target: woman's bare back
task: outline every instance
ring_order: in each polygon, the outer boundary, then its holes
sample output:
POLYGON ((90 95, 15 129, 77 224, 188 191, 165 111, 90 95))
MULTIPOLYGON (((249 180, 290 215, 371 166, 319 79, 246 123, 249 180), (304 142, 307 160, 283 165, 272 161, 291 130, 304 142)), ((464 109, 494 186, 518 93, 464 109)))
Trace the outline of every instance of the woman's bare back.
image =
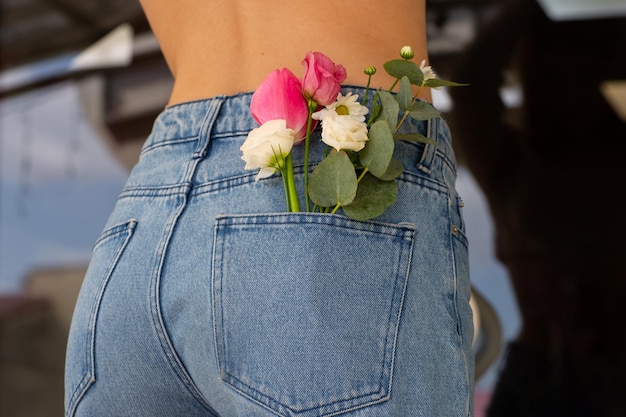
MULTIPOLYGON (((391 81, 382 70, 383 62, 398 57, 399 48, 405 45, 411 45, 418 60, 427 58, 424 0, 394 0, 386 2, 370 2, 318 0, 314 2, 271 0, 258 1, 238 0, 218 0, 209 2, 200 0, 141 0, 142 4, 175 79, 170 105, 187 101, 254 90, 267 74, 277 68, 287 67, 298 75, 303 71, 301 62, 308 51, 320 51, 347 68, 348 74, 346 84, 363 85, 367 79, 362 70, 371 64, 379 69, 374 79, 373 87, 390 87, 391 81)), ((429 92, 424 91, 423 97, 429 99, 429 92)))

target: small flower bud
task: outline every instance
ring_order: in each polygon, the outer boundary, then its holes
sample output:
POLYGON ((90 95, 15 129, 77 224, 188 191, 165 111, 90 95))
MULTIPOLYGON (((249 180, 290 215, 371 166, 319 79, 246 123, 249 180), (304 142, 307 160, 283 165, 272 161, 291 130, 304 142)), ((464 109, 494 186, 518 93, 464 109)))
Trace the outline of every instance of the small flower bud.
POLYGON ((403 59, 408 60, 412 59, 414 57, 414 53, 411 47, 411 46, 406 45, 408 46, 403 46, 400 51, 400 54, 403 59))
POLYGON ((370 67, 365 68, 364 73, 369 76, 370 76, 374 75, 377 71, 376 67, 372 66, 368 66, 370 67))

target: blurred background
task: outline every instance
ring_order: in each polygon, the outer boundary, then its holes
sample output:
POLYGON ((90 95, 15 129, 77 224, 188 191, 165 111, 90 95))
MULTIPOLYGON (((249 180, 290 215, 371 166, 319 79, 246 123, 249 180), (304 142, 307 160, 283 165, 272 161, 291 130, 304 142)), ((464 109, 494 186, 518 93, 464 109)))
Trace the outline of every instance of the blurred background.
MULTIPOLYGON (((623 375, 626 352, 623 337, 611 338, 624 318, 617 295, 624 278, 624 224, 619 196, 624 190, 621 164, 605 156, 622 157, 626 105, 626 73, 623 65, 626 4, 625 0, 427 0, 431 65, 441 77, 474 85, 457 95, 444 89, 433 92, 435 104, 450 122, 459 160, 458 189, 464 200, 478 333, 475 342, 477 359, 476 416, 626 416, 620 400, 624 391, 614 380, 623 375), (529 66, 542 73, 533 79, 529 66), (531 85, 544 94, 528 93, 531 85)), ((0 0, 0 417, 62 417, 64 349, 73 307, 92 249, 156 116, 166 104, 173 81, 137 0, 0 0)))

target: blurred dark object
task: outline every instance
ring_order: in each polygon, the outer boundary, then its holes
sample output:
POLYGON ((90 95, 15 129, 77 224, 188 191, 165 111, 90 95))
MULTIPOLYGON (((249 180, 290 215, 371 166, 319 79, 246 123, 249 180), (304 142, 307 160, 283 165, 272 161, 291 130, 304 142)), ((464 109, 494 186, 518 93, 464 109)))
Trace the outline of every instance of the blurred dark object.
POLYGON ((42 298, 26 296, 0 296, 0 415, 15 417, 54 417, 63 415, 63 389, 65 345, 65 337, 54 317, 51 304, 42 298))
POLYGON ((137 160, 140 147, 150 131, 155 118, 162 110, 167 102, 173 79, 159 49, 138 0, 56 0, 52 1, 32 0, 2 0, 0 4, 0 98, 5 98, 58 83, 69 81, 75 82, 84 105, 86 116, 99 137, 121 163, 129 170, 137 160), (81 70, 72 70, 70 66, 71 60, 123 24, 132 26, 132 61, 129 65, 93 67, 81 70), (8 81, 18 78, 20 83, 8 81))
POLYGON ((86 267, 43 269, 33 272, 27 277, 23 293, 19 295, 0 295, 0 416, 13 417, 59 417, 63 415, 64 406, 63 402, 65 350, 73 310, 86 267))
POLYGON ((130 0, 1 0, 0 5, 0 71, 10 68, 43 60, 63 54, 81 50, 92 44, 118 25, 125 22, 132 23, 136 31, 148 30, 148 26, 138 1, 130 0))
POLYGON ((512 0, 503 3, 495 16, 487 21, 457 61, 453 80, 470 83, 469 87, 450 90, 455 106, 451 123, 460 158, 470 169, 486 195, 495 225, 497 256, 508 269, 522 317, 522 330, 511 347, 493 398, 489 417, 544 416, 626 416, 626 377, 626 334, 620 330, 626 314, 621 304, 626 288, 626 272, 622 266, 626 255, 626 223, 622 221, 621 197, 626 181, 623 158, 626 147, 626 125, 602 95, 601 86, 607 80, 626 80, 626 18, 553 22, 533 0, 512 0), (511 112, 503 103, 499 90, 506 84, 521 84, 523 95, 522 112, 511 112))

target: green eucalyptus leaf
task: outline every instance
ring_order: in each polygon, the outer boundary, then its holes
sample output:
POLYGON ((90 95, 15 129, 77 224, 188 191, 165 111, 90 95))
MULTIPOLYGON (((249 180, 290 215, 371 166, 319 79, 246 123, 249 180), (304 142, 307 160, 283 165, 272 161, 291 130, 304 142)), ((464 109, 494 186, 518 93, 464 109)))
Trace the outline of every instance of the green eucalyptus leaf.
POLYGON ((416 120, 427 120, 441 118, 441 113, 433 106, 429 103, 425 101, 416 101, 413 106, 409 113, 412 118, 416 120))
POLYGON ((400 110, 405 111, 409 111, 411 108, 413 100, 413 94, 411 86, 409 79, 405 76, 400 79, 400 86, 399 91, 397 95, 397 101, 399 105, 400 110))
POLYGON ((382 106, 381 119, 387 121, 389 128, 395 130, 398 120, 399 108, 399 104, 391 93, 384 91, 380 91, 377 93, 380 98, 382 106))
POLYGON ((353 219, 363 221, 371 219, 381 215, 390 206, 395 202, 397 193, 397 185, 395 181, 383 181, 371 175, 366 174, 359 184, 356 197, 353 202, 342 207, 345 215, 353 219))
POLYGON ((384 64, 384 68, 388 74, 398 79, 400 79, 405 76, 407 77, 412 84, 416 85, 421 86, 424 78, 422 70, 412 61, 409 61, 401 59, 389 61, 384 64))
POLYGON ((432 78, 425 81, 425 85, 432 88, 436 88, 444 86, 449 87, 467 86, 470 84, 459 83, 451 81, 438 79, 436 78, 432 78))
POLYGON ((312 201, 317 205, 323 207, 333 207, 338 204, 348 204, 354 199, 357 189, 357 179, 355 169, 346 152, 333 150, 321 163, 316 166, 309 178, 309 195, 312 201))
POLYGON ((428 137, 416 132, 417 133, 411 133, 407 134, 399 133, 394 134, 394 140, 400 140, 410 142, 422 143, 436 145, 437 143, 433 138, 428 137))
POLYGON ((368 135, 369 139, 364 149, 359 152, 360 160, 363 167, 367 167, 372 174, 377 177, 384 176, 386 172, 392 157, 395 144, 393 138, 393 136, 386 120, 379 120, 371 126, 368 135))
POLYGON ((375 94, 374 97, 372 104, 372 110, 370 113, 369 119, 369 123, 367 124, 370 124, 378 119, 382 112, 382 109, 381 100, 378 94, 375 94))
POLYGON ((404 167, 401 162, 394 158, 392 158, 385 174, 380 177, 381 180, 386 181, 390 181, 395 179, 403 173, 404 167))

